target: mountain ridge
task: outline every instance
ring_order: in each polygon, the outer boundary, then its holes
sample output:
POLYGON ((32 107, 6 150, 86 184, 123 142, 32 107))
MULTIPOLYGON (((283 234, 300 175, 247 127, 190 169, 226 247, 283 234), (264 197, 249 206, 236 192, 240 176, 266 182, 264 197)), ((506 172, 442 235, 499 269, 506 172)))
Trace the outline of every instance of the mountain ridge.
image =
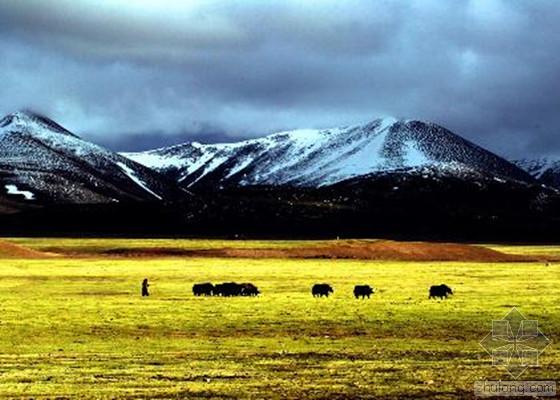
POLYGON ((420 239, 495 240, 557 237, 560 220, 560 191, 548 187, 508 161, 435 124, 413 120, 385 119, 348 127, 289 131, 237 143, 207 145, 192 143, 147 152, 151 161, 164 162, 153 169, 82 139, 46 117, 17 112, 0 120, 0 230, 6 234, 73 234, 182 235, 244 237, 385 237, 420 239))
POLYGON ((122 201, 161 201, 166 193, 175 192, 175 187, 167 187, 166 180, 157 173, 118 154, 95 144, 85 141, 52 120, 32 112, 21 111, 8 115, 0 120, 0 190, 3 196, 33 202, 92 203, 122 201))
POLYGON ((531 176, 508 161, 436 124, 415 120, 402 120, 387 118, 375 120, 366 124, 327 129, 303 129, 281 132, 259 138, 233 143, 210 144, 186 143, 143 152, 122 154, 142 164, 172 177, 186 187, 203 184, 265 185, 288 185, 317 187, 336 183, 368 174, 438 165, 443 169, 460 174, 471 170, 482 171, 499 177, 528 182, 533 180, 531 176))

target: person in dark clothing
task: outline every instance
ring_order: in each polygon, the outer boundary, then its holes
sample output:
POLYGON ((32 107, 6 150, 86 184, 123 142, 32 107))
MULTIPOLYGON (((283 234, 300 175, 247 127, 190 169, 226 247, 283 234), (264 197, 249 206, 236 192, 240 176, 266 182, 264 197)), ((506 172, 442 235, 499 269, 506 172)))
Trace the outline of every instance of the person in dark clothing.
POLYGON ((143 297, 148 296, 149 296, 149 292, 148 289, 149 285, 148 280, 146 277, 142 282, 142 291, 141 289, 142 295, 143 297))

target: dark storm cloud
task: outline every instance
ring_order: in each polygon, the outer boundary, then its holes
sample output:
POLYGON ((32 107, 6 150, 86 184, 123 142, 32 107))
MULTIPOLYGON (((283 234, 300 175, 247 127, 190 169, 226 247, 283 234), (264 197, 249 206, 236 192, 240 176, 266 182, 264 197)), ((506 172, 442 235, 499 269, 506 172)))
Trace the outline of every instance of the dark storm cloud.
POLYGON ((227 143, 236 142, 240 140, 250 139, 250 137, 236 136, 230 135, 219 128, 214 128, 210 126, 202 126, 187 132, 172 133, 154 132, 138 132, 126 133, 120 132, 117 134, 104 136, 101 141, 106 147, 117 149, 122 149, 147 150, 176 145, 182 143, 188 143, 195 142, 208 144, 209 143, 227 143))
POLYGON ((5 113, 24 107, 35 108, 90 139, 124 150, 159 146, 193 138, 203 141, 223 141, 298 127, 324 127, 356 123, 386 115, 435 121, 497 152, 510 155, 549 153, 560 155, 560 95, 560 26, 560 4, 556 0, 396 1, 233 1, 17 0, 0 0, 0 71, 1 77, 0 112, 5 113))

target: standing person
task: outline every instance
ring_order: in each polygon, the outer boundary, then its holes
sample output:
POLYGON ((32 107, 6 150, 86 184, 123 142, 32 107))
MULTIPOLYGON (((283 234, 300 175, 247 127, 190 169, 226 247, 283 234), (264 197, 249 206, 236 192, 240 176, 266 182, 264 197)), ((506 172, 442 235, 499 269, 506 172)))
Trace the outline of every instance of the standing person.
POLYGON ((148 280, 146 277, 142 282, 142 288, 141 293, 142 291, 142 297, 149 296, 149 292, 148 289, 149 285, 148 280))

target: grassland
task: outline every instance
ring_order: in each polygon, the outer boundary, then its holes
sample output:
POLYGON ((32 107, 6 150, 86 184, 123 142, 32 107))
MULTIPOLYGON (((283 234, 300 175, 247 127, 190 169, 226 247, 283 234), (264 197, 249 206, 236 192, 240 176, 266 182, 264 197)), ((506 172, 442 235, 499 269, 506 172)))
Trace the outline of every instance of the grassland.
MULTIPOLYGON (((147 247, 148 240, 17 239, 12 241, 40 250, 71 248, 75 254, 81 248, 87 258, 61 257, 38 259, 0 259, 0 397, 33 398, 379 398, 472 398, 474 380, 508 379, 507 373, 491 365, 491 359, 477 344, 491 329, 491 320, 501 318, 515 305, 528 317, 538 319, 541 329, 554 341, 560 333, 560 265, 538 262, 490 263, 335 260, 184 258, 178 257, 152 258, 96 257, 94 249, 128 246, 147 247), (193 282, 230 280, 254 282, 264 293, 258 298, 195 298, 189 291, 193 282), (456 295, 448 301, 427 300, 427 287, 443 281, 455 289, 456 295), (328 281, 336 288, 333 298, 313 299, 309 292, 311 284, 328 281), (353 284, 370 283, 379 290, 370 300, 355 300, 351 295, 353 284), (147 276, 152 283, 152 297, 140 298, 140 281, 147 276)), ((560 376, 560 349, 555 342, 541 355, 541 367, 528 370, 523 378, 555 380, 560 376)), ((157 241, 155 246, 216 247, 225 245, 222 241, 157 241)), ((532 247, 517 248, 509 246, 502 249, 516 254, 558 252, 558 247, 545 250, 532 247)), ((304 246, 306 242, 243 242, 243 246, 304 246)))

